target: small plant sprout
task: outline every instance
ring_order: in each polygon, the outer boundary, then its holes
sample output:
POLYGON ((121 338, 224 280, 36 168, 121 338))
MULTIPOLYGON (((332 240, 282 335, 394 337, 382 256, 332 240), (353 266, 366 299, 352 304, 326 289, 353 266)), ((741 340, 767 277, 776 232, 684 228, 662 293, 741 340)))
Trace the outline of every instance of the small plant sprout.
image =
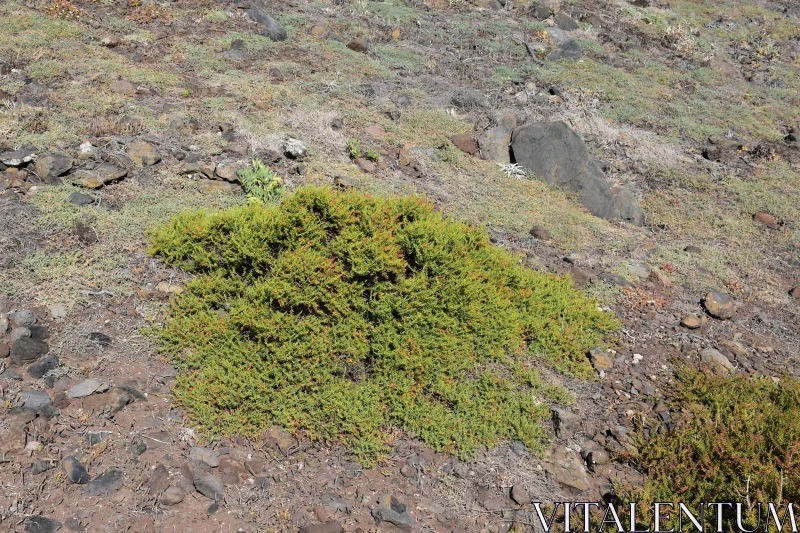
POLYGON ((352 159, 356 159, 360 157, 361 153, 360 146, 360 141, 356 139, 348 139, 347 144, 349 155, 352 159))
POLYGON ((377 162, 380 160, 380 154, 374 149, 367 149, 364 155, 367 159, 372 161, 377 162))
POLYGON ((522 179, 526 177, 527 173, 525 169, 519 165, 515 163, 498 163, 500 170, 504 173, 507 178, 513 178, 522 179))
POLYGON ((271 169, 259 160, 254 160, 250 167, 239 171, 242 186, 248 198, 248 203, 267 204, 277 203, 280 199, 284 190, 282 179, 271 169))

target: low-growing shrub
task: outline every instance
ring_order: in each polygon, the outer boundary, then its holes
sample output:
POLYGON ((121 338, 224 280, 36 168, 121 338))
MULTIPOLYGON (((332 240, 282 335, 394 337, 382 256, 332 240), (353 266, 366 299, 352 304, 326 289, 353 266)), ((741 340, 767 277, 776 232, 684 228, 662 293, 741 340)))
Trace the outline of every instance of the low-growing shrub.
MULTIPOLYGON (((760 531, 764 528, 768 502, 778 503, 797 502, 800 497, 800 418, 796 415, 800 409, 800 381, 788 377, 776 382, 768 377, 719 377, 693 367, 680 368, 676 386, 671 393, 682 413, 675 422, 675 428, 640 444, 640 453, 632 458, 647 474, 645 489, 624 491, 626 498, 642 503, 641 508, 652 510, 652 502, 676 502, 680 502, 697 511, 700 502, 740 502, 745 504, 742 525, 752 531, 758 522, 758 503, 762 503, 760 531)), ((727 508, 728 531, 739 531, 734 508, 727 508)), ((706 517, 709 524, 716 524, 716 509, 709 511, 706 517)), ((665 525, 662 530, 677 524, 673 523, 665 525)))
POLYGON ((592 374, 584 353, 617 325, 613 318, 575 290, 570 279, 523 269, 514 257, 489 243, 486 231, 446 219, 419 196, 387 198, 313 187, 303 188, 271 207, 249 205, 214 213, 195 211, 183 213, 150 233, 149 253, 197 275, 172 304, 168 321, 152 332, 181 372, 175 383, 174 396, 208 437, 241 433, 255 436, 275 423, 313 439, 345 443, 362 462, 370 464, 386 452, 397 428, 416 435, 433 448, 467 455, 505 439, 519 439, 536 452, 545 434, 541 423, 553 399, 563 399, 563 390, 547 385, 534 368, 542 362, 584 377, 592 374))

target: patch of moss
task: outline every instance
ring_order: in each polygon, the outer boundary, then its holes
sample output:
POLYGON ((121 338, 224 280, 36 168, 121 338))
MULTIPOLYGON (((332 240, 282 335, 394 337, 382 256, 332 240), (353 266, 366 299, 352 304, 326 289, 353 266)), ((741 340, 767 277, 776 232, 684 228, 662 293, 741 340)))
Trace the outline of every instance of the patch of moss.
POLYGON ((518 439, 537 451, 545 434, 541 422, 557 394, 533 370, 541 361, 581 376, 591 375, 584 352, 617 326, 613 318, 572 288, 570 279, 523 269, 510 254, 491 245, 485 231, 446 219, 418 196, 379 198, 356 192, 343 193, 308 186, 269 208, 250 205, 219 212, 187 211, 150 233, 150 253, 197 275, 172 305, 169 320, 152 332, 181 371, 173 392, 195 423, 210 437, 241 433, 257 435, 274 423, 314 439, 344 443, 367 465, 386 453, 394 427, 413 433, 434 449, 456 452, 464 456, 504 439, 518 439))
MULTIPOLYGON (((731 378, 714 376, 694 367, 684 367, 679 370, 678 380, 673 392, 675 401, 683 412, 672 429, 641 445, 641 451, 634 459, 648 472, 645 489, 628 495, 646 509, 652 509, 652 502, 681 502, 696 510, 701 502, 752 502, 754 507, 746 513, 742 525, 753 530, 757 522, 755 502, 795 502, 800 496, 800 419, 795 415, 800 407, 800 381, 786 377, 778 383, 767 377, 738 376, 731 378)), ((736 530, 734 513, 727 515, 729 522, 726 530, 736 530)), ((716 522, 715 510, 706 517, 712 523, 716 522)), ((664 529, 677 524, 666 524, 664 529)))

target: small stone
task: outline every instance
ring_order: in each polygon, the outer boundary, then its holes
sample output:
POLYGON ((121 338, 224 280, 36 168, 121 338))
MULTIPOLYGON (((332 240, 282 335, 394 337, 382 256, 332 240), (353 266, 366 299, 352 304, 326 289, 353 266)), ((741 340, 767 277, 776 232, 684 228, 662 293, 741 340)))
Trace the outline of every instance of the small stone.
POLYGON ((24 327, 18 327, 13 329, 9 337, 9 342, 13 343, 22 338, 30 338, 32 337, 30 328, 24 327))
POLYGON ((147 449, 147 445, 142 442, 138 442, 140 443, 135 443, 128 447, 128 450, 135 456, 139 456, 143 454, 147 449))
POLYGON ((347 46, 350 49, 356 52, 365 53, 368 51, 369 46, 366 40, 360 38, 356 38, 348 43, 347 46))
POLYGON ((123 485, 123 479, 124 475, 122 471, 114 469, 99 476, 87 484, 82 491, 85 496, 96 496, 105 495, 120 490, 123 485))
POLYGON ((62 527, 61 523, 54 519, 41 516, 31 516, 26 521, 25 533, 54 533, 62 527))
POLYGON ((544 460, 547 470, 568 494, 575 496, 582 494, 589 490, 590 484, 583 462, 579 454, 563 446, 557 446, 547 451, 544 460))
POLYGON ((41 379, 49 372, 59 367, 60 365, 60 359, 54 355, 49 355, 28 367, 27 371, 30 376, 36 379, 41 379))
POLYGON ((71 531, 78 532, 82 532, 86 531, 86 527, 77 519, 73 517, 65 519, 64 525, 71 531))
POLYGON ((94 446, 108 439, 112 433, 108 431, 99 431, 95 432, 88 432, 84 435, 84 439, 86 443, 90 446, 94 446))
POLYGON ((587 256, 580 252, 573 252, 562 258, 565 262, 572 265, 576 265, 579 263, 585 262, 587 260, 587 256))
POLYGON ((685 252, 689 253, 698 254, 702 253, 702 249, 700 247, 693 245, 687 245, 684 249, 685 252))
POLYGON ((564 60, 564 59, 576 61, 582 59, 582 50, 578 42, 574 39, 570 39, 562 44, 548 55, 547 59, 551 61, 564 60))
POLYGON ((152 495, 157 495, 166 490, 169 486, 169 473, 167 469, 164 465, 160 464, 153 470, 148 487, 148 493, 152 495))
POLYGON ((800 299, 800 284, 789 291, 789 295, 795 299, 800 299))
POLYGON ((134 95, 136 91, 135 86, 131 83, 125 80, 117 80, 109 85, 109 89, 113 92, 120 94, 130 95, 134 95))
POLYGON ((758 223, 770 229, 778 229, 779 225, 776 219, 771 215, 767 213, 763 212, 758 212, 753 215, 753 220, 758 223))
POLYGON ((0 378, 5 379, 11 381, 21 381, 23 378, 23 376, 11 368, 7 368, 0 374, 0 378))
POLYGON ((542 226, 536 225, 529 231, 530 235, 540 240, 544 241, 548 241, 552 238, 548 230, 542 226))
POLYGON ((220 462, 218 453, 209 449, 201 447, 193 447, 190 452, 189 458, 193 460, 201 461, 214 469, 219 466, 220 462))
POLYGON ((81 206, 90 205, 96 203, 96 199, 92 196, 75 191, 69 196, 69 202, 75 205, 81 206))
POLYGON ((36 161, 34 168, 37 175, 48 183, 58 183, 58 178, 64 175, 72 168, 73 162, 72 157, 67 154, 59 152, 55 152, 39 157, 36 161))
POLYGON ((14 151, 8 151, 0 153, 0 163, 9 167, 19 167, 28 164, 33 160, 35 153, 33 147, 27 146, 14 151))
POLYGON ((407 505, 402 503, 392 495, 386 494, 379 501, 378 505, 371 513, 377 525, 380 526, 383 522, 387 522, 403 531, 407 532, 414 529, 415 523, 407 505))
POLYGON ((61 391, 56 393, 53 398, 53 406, 58 409, 63 409, 69 406, 70 402, 65 393, 65 392, 61 391))
POLYGON ((477 142, 471 134, 457 134, 452 137, 452 141, 454 145, 462 151, 468 154, 473 155, 477 153, 479 149, 477 142))
POLYGON ((263 28, 262 35, 269 37, 272 40, 276 42, 284 41, 288 38, 288 34, 285 28, 272 17, 259 9, 251 6, 246 12, 247 15, 254 20, 263 28))
POLYGON ((687 315, 681 319, 680 324, 688 329, 697 329, 702 326, 702 322, 700 318, 695 315, 687 315))
POLYGON ((531 501, 530 497, 525 489, 521 485, 517 484, 512 487, 510 494, 511 499, 519 505, 525 505, 531 501))
POLYGON ((240 180, 238 173, 242 166, 241 164, 235 163, 222 163, 217 166, 215 170, 215 174, 220 178, 226 181, 233 183, 238 183, 240 180))
POLYGON ((573 31, 579 28, 577 22, 562 11, 561 11, 555 16, 554 21, 559 28, 566 31, 573 31))
POLYGON ((178 487, 174 486, 169 486, 163 493, 160 498, 160 502, 164 505, 170 506, 179 504, 184 500, 185 494, 183 490, 178 487))
POLYGON ((555 431, 557 437, 563 440, 568 440, 575 436, 581 427, 581 418, 577 415, 555 407, 551 412, 555 431))
POLYGON ((193 476, 193 483, 196 490, 201 494, 210 499, 218 501, 224 499, 224 487, 221 481, 209 472, 196 471, 193 476))
POLYGON ((453 473, 457 478, 461 479, 465 479, 469 476, 470 470, 466 464, 462 463, 457 463, 453 468, 453 473))
POLYGON ((647 279, 650 275, 651 271, 649 266, 645 263, 634 263, 627 266, 628 271, 632 273, 636 276, 641 279, 647 279))
POLYGON ((708 314, 715 318, 722 320, 732 319, 735 308, 735 304, 732 298, 726 294, 713 291, 707 294, 703 302, 703 304, 708 314))
POLYGON ((101 332, 90 332, 87 337, 89 341, 94 342, 102 346, 108 346, 112 343, 112 339, 107 335, 101 332))
POLYGON ((613 367, 613 361, 602 347, 594 347, 589 352, 589 358, 593 366, 598 372, 611 370, 613 367))
POLYGON ((154 145, 148 142, 138 140, 134 140, 128 144, 126 154, 131 160, 135 164, 140 167, 144 167, 151 166, 157 163, 161 160, 161 156, 154 145))
POLYGON ((103 382, 94 378, 90 378, 84 380, 70 388, 67 394, 67 398, 73 399, 76 398, 82 398, 90 395, 99 390, 103 386, 103 382))
POLYGON ((123 42, 121 38, 115 35, 104 35, 100 40, 100 44, 106 47, 113 48, 120 45, 123 42))
POLYGON ((706 348, 700 352, 700 358, 702 363, 708 366, 716 373, 720 375, 731 375, 736 371, 734 366, 727 357, 717 350, 712 348, 706 348))
POLYGON ((568 272, 572 277, 574 286, 581 287, 586 285, 595 278, 594 277, 593 274, 587 270, 577 266, 572 266, 568 272))
POLYGON ((308 150, 304 143, 298 139, 288 138, 283 145, 283 150, 285 155, 290 158, 299 161, 304 160, 308 155, 308 150))
POLYGON ((311 31, 311 35, 317 39, 321 39, 327 36, 328 31, 325 25, 321 24, 317 24, 312 27, 311 31))
POLYGON ((25 327, 34 325, 37 321, 37 318, 35 312, 31 310, 19 310, 8 313, 7 317, 10 322, 14 325, 20 327, 25 327))
POLYGON ((61 462, 61 467, 65 474, 67 481, 73 484, 84 484, 88 483, 90 478, 84 466, 73 456, 68 456, 61 462))
POLYGON ((52 400, 46 391, 34 390, 28 390, 20 392, 20 399, 23 410, 35 412, 52 405, 52 400))
POLYGON ((372 173, 377 170, 377 166, 371 161, 365 158, 357 158, 355 161, 356 165, 363 171, 367 173, 372 173))
POLYGON ((415 469, 407 464, 401 467, 400 471, 401 475, 407 478, 412 478, 416 477, 417 473, 416 469, 415 469))
POLYGON ((31 470, 32 474, 37 475, 53 468, 53 462, 49 460, 41 460, 37 461, 31 465, 31 470))

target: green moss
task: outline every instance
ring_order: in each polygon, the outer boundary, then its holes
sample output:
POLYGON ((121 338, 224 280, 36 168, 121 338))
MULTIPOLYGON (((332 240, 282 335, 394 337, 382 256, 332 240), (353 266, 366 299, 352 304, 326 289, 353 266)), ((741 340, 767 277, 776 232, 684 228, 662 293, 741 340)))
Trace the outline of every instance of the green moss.
MULTIPOLYGON (((800 407, 800 381, 787 377, 776 383, 771 378, 739 376, 733 378, 715 377, 695 368, 682 368, 673 395, 683 414, 675 422, 675 429, 664 433, 642 445, 642 452, 634 459, 648 472, 646 487, 641 493, 631 494, 631 501, 641 502, 641 507, 652 509, 652 502, 683 502, 692 509, 698 509, 699 502, 743 502, 745 497, 752 502, 795 502, 800 496, 800 456, 796 453, 800 434, 800 419, 795 415, 800 407)), ((745 523, 747 529, 753 529, 756 522, 751 511, 745 523)), ((717 521, 710 513, 708 520, 717 521)), ((739 528, 727 527, 726 531, 739 528)))
POLYGON ((277 206, 265 209, 251 205, 215 213, 185 212, 151 233, 149 252, 198 275, 171 307, 171 317, 154 335, 181 371, 175 387, 175 397, 207 435, 257 434, 276 423, 314 439, 340 442, 350 447, 357 459, 370 464, 386 452, 394 427, 416 434, 429 446, 469 456, 480 447, 514 437, 537 451, 545 434, 541 423, 555 394, 532 370, 539 360, 581 376, 591 375, 584 353, 616 325, 613 319, 572 289, 569 279, 522 269, 511 255, 491 245, 484 231, 445 219, 420 197, 377 198, 356 192, 342 193, 314 187, 303 188, 277 206))

